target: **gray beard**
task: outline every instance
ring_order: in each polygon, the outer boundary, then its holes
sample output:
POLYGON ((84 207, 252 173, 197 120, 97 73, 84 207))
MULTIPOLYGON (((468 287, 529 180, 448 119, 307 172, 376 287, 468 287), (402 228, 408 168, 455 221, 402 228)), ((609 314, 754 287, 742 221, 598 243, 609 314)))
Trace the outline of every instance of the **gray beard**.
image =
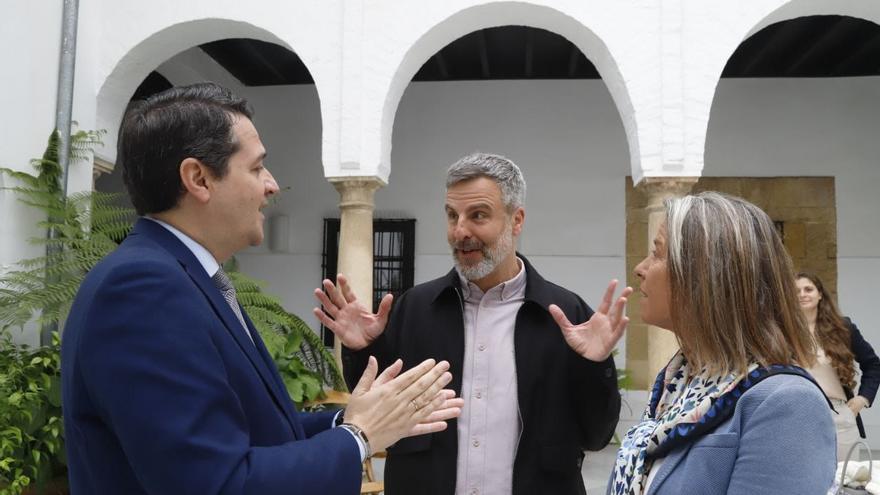
POLYGON ((463 265, 454 254, 456 244, 451 244, 453 251, 453 261, 456 268, 463 277, 468 280, 473 282, 484 278, 492 273, 509 253, 513 247, 512 223, 508 224, 494 247, 489 247, 483 246, 480 248, 483 256, 482 260, 474 265, 463 265))

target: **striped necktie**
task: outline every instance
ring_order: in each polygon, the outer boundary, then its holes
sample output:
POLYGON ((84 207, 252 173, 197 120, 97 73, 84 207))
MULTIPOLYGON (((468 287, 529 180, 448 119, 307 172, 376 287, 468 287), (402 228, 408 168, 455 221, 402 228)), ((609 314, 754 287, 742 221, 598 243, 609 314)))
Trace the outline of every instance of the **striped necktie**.
POLYGON ((212 276, 212 280, 221 293, 225 301, 231 308, 250 339, 253 343, 253 339, 243 317, 241 310, 236 297, 236 292, 229 278, 222 268, 219 268, 217 272, 212 276))

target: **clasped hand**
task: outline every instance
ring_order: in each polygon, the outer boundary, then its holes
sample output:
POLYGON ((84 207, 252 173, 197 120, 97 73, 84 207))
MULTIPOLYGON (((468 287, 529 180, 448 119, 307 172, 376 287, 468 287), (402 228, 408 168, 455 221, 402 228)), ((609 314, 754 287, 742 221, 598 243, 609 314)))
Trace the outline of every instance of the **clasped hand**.
POLYGON ((344 421, 360 427, 366 435, 373 451, 383 450, 404 437, 432 433, 445 430, 447 426, 446 421, 460 416, 463 400, 455 397, 454 391, 443 388, 451 381, 452 375, 448 372, 449 363, 445 361, 437 363, 431 358, 399 375, 403 365, 402 360, 397 360, 377 377, 378 363, 371 355, 366 369, 352 393, 344 414, 344 421))

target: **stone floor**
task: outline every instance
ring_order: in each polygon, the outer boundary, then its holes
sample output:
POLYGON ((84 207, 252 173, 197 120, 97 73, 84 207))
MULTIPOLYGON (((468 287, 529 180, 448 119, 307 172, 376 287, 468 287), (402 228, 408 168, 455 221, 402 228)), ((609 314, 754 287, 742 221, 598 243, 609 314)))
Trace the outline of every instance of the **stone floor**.
POLYGON ((582 469, 582 474, 586 489, 587 495, 604 494, 606 487, 616 456, 618 445, 609 445, 603 450, 596 452, 587 452, 582 469))

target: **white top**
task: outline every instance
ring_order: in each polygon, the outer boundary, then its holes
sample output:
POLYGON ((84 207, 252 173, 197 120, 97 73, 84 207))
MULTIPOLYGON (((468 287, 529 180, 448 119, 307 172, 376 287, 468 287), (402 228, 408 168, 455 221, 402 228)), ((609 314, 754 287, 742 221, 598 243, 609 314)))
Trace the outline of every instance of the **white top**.
POLYGON ((662 456, 654 461, 650 470, 642 493, 648 494, 654 479, 659 471, 661 466, 666 458, 662 456))
POLYGON ((461 277, 463 290, 465 341, 461 396, 465 401, 458 423, 458 445, 456 495, 478 495, 487 494, 508 495, 512 492, 513 467, 522 426, 518 402, 516 367, 514 352, 514 331, 516 316, 524 300, 526 281, 524 265, 518 258, 520 270, 515 277, 492 288, 484 293, 474 284, 461 277))
POLYGON ((807 370, 813 377, 828 397, 832 399, 836 399, 846 401, 846 396, 837 373, 831 364, 831 359, 827 356, 822 348, 817 345, 817 361, 815 365, 807 370))

